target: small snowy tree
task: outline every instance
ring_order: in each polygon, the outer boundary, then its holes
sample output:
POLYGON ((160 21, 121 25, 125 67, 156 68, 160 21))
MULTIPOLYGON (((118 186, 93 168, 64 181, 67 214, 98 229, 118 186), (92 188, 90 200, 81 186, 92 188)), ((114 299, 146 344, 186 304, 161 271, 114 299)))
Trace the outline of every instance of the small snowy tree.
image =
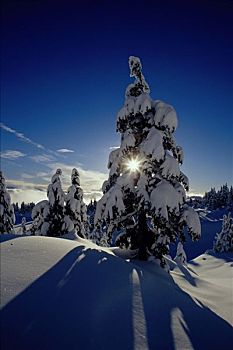
POLYGON ((88 222, 89 226, 90 236, 92 236, 92 232, 94 229, 94 220, 96 208, 97 203, 95 199, 94 200, 90 200, 92 201, 88 204, 87 209, 87 214, 88 222))
POLYGON ((221 209, 221 207, 225 207, 228 203, 229 189, 227 184, 223 184, 225 185, 221 186, 220 191, 218 193, 218 205, 221 209))
POLYGON ((26 219, 27 218, 23 217, 21 223, 21 229, 23 234, 26 234, 27 230, 26 225, 26 219))
POLYGON ((182 264, 187 264, 187 257, 182 243, 180 242, 178 242, 176 255, 174 259, 177 263, 177 264, 184 265, 182 264))
POLYGON ((52 177, 51 182, 48 186, 47 193, 48 200, 44 200, 36 204, 32 211, 32 217, 34 221, 32 229, 32 233, 33 232, 38 235, 59 236, 65 233, 70 231, 74 228, 72 223, 69 217, 65 216, 64 209, 64 201, 65 197, 64 193, 62 189, 60 177, 62 173, 61 169, 57 169, 56 173, 52 177))
POLYGON ((121 133, 121 143, 119 148, 110 152, 108 165, 109 171, 109 179, 103 183, 103 197, 98 201, 95 218, 95 225, 98 227, 107 223, 109 240, 116 228, 125 228, 124 236, 125 245, 132 249, 138 249, 138 258, 146 259, 151 255, 159 259, 162 266, 166 265, 163 254, 168 254, 168 245, 179 237, 184 240, 183 228, 186 224, 193 240, 198 239, 200 235, 200 221, 196 212, 185 204, 186 194, 184 190, 188 190, 188 179, 180 170, 180 166, 183 162, 183 152, 181 147, 176 145, 173 134, 177 126, 177 116, 173 107, 159 100, 151 100, 149 87, 142 73, 142 66, 139 58, 131 56, 129 59, 130 75, 135 78, 134 83, 129 85, 126 90, 124 107, 119 111, 117 118, 117 131, 121 133), (148 221, 152 222, 153 230, 148 228, 148 221))
POLYGON ((229 190, 227 201, 227 205, 229 208, 233 206, 233 187, 231 186, 229 190))
POLYGON ((32 214, 33 223, 30 231, 31 231, 32 234, 37 235, 47 235, 48 231, 48 223, 46 220, 47 216, 48 218, 49 210, 49 204, 48 200, 44 200, 39 202, 33 207, 32 214))
POLYGON ((10 195, 7 191, 4 177, 2 171, 0 171, 0 233, 11 233, 13 230, 13 226, 15 222, 15 218, 13 205, 11 203, 11 199, 10 195))
POLYGON ((73 168, 71 176, 71 181, 72 185, 68 188, 68 191, 66 197, 66 214, 74 224, 74 228, 78 235, 85 238, 86 236, 85 234, 87 222, 86 206, 83 200, 83 191, 80 185, 79 173, 77 169, 73 168))
POLYGON ((233 251, 233 220, 231 216, 231 213, 228 213, 228 215, 224 215, 223 218, 222 228, 221 232, 216 234, 215 241, 213 247, 214 251, 219 253, 224 252, 233 251))

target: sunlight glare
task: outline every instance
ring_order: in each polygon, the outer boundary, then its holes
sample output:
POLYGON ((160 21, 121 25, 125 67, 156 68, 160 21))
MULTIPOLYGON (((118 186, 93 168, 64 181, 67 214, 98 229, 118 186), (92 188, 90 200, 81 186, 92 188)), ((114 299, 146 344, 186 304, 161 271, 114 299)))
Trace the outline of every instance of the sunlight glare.
POLYGON ((139 171, 140 166, 140 162, 136 157, 135 159, 131 159, 126 163, 128 171, 129 169, 130 171, 131 172, 139 171))

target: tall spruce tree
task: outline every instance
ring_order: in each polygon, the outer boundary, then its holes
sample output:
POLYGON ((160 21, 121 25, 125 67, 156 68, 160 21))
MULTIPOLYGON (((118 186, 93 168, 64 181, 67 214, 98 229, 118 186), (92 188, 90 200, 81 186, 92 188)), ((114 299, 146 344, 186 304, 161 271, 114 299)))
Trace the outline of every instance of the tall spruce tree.
POLYGON ((11 233, 13 229, 13 226, 15 222, 15 218, 13 205, 11 203, 11 199, 10 195, 7 190, 4 177, 2 171, 0 171, 0 233, 11 233))
POLYGON ((66 197, 66 205, 65 212, 66 210, 66 215, 70 218, 74 225, 74 228, 78 235, 85 238, 86 234, 85 235, 87 221, 86 206, 84 202, 83 201, 83 191, 81 187, 80 186, 80 181, 79 174, 78 170, 74 168, 72 171, 71 177, 71 181, 72 185, 68 188, 68 191, 66 197))
POLYGON ((196 212, 185 204, 186 194, 184 190, 188 190, 188 178, 179 170, 183 160, 183 152, 181 147, 176 145, 173 134, 177 126, 177 116, 173 107, 159 100, 151 100, 149 87, 142 73, 142 66, 139 58, 132 56, 129 58, 130 76, 135 78, 134 83, 129 85, 126 90, 124 107, 119 111, 117 118, 117 130, 121 135, 121 146, 110 153, 108 165, 109 171, 109 179, 102 184, 103 196, 97 204, 95 219, 96 228, 107 224, 108 241, 110 242, 113 233, 116 228, 124 228, 124 233, 120 235, 121 244, 132 249, 138 249, 138 258, 146 259, 151 255, 160 260, 161 266, 165 265, 164 254, 168 254, 169 244, 178 238, 183 242, 185 238, 183 230, 186 225, 193 240, 200 238, 200 222, 196 212), (148 224, 152 225, 151 229, 148 224))

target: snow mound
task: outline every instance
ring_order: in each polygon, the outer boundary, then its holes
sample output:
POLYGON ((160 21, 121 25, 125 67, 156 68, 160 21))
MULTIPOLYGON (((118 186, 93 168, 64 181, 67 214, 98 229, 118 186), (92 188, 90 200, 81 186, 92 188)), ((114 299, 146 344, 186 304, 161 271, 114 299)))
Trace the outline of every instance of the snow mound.
POLYGON ((179 266, 174 263, 175 268, 169 275, 153 261, 144 262, 125 260, 119 256, 118 250, 103 248, 78 237, 66 237, 73 240, 38 236, 24 237, 18 236, 18 239, 5 240, 1 245, 1 291, 2 321, 1 325, 2 345, 1 349, 41 349, 81 349, 85 350, 96 349, 218 349, 229 349, 232 343, 232 316, 231 255, 221 255, 218 259, 215 255, 204 254, 184 266, 179 266))

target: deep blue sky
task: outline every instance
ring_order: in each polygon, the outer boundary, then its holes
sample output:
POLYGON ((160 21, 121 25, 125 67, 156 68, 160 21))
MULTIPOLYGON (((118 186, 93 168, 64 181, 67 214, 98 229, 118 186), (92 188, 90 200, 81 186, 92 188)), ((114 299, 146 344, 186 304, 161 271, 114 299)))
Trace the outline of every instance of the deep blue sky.
MULTIPOLYGON (((2 130, 1 152, 16 150, 21 152, 23 156, 12 159, 11 155, 1 160, 1 165, 8 179, 20 181, 28 181, 41 184, 46 182, 47 177, 34 176, 40 172, 51 172, 52 164, 59 163, 72 166, 79 164, 85 171, 107 172, 106 165, 110 147, 119 144, 120 136, 115 132, 116 114, 123 104, 125 88, 131 82, 128 66, 128 56, 135 55, 141 58, 143 65, 143 71, 151 90, 151 96, 155 99, 161 99, 173 105, 178 113, 179 126, 176 132, 176 141, 184 148, 185 156, 183 171, 190 177, 191 191, 197 193, 203 192, 213 186, 218 187, 225 182, 232 183, 232 117, 233 113, 232 24, 232 1, 101 1, 32 1, 17 1, 5 0, 2 7, 2 92, 1 115, 4 124, 45 147, 43 151, 32 145, 21 141, 15 134, 2 130), (30 158, 39 155, 53 154, 49 150, 56 150, 61 148, 72 149, 74 153, 56 154, 49 160, 30 158)), ((87 187, 92 191, 96 190, 95 185, 87 187)))

